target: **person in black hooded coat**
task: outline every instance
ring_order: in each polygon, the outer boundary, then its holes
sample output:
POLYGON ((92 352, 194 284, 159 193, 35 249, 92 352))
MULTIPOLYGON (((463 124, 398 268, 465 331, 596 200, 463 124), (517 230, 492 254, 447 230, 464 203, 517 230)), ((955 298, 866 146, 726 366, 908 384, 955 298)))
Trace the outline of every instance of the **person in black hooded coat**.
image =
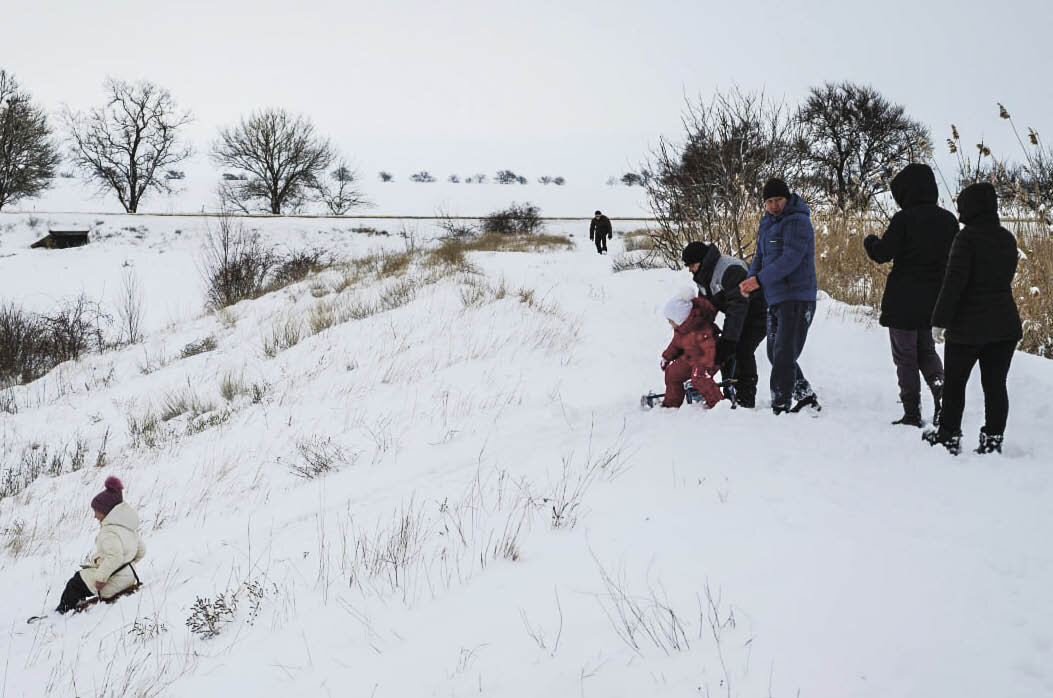
POLYGON ((1017 267, 1018 251, 1014 236, 1000 224, 995 187, 985 182, 968 186, 958 195, 959 218, 965 225, 953 243, 944 280, 932 316, 933 326, 945 328, 944 362, 946 371, 942 420, 938 429, 922 435, 931 445, 942 444, 954 455, 960 451, 961 422, 965 399, 965 388, 974 365, 979 362, 985 402, 985 423, 980 432, 979 453, 1000 452, 1008 414, 1007 376, 1016 345, 1022 336, 1022 326, 1012 291, 1012 281, 1017 267))
POLYGON ((904 416, 892 423, 922 427, 919 370, 930 388, 934 402, 934 424, 939 422, 944 372, 932 336, 931 317, 944 275, 951 244, 959 229, 958 221, 952 213, 938 206, 938 188, 932 168, 923 164, 910 164, 894 177, 891 183, 892 194, 901 210, 895 214, 883 236, 869 235, 863 242, 868 257, 879 264, 891 261, 893 265, 887 279, 881 305, 880 324, 888 328, 904 416))

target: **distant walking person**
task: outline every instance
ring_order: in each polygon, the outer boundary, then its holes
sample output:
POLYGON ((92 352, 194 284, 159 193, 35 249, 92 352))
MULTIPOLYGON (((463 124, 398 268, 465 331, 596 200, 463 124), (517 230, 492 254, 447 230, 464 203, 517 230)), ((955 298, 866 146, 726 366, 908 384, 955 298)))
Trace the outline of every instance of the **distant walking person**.
POLYGON ((979 361, 985 404, 985 425, 980 429, 978 453, 1001 452, 1009 405, 1006 380, 1017 342, 1022 338, 1022 326, 1012 291, 1018 256, 1015 237, 1000 224, 995 187, 985 182, 966 187, 957 197, 959 220, 965 225, 953 242, 945 276, 932 317, 933 326, 946 328, 944 353, 945 377, 942 418, 938 430, 926 432, 922 437, 931 445, 941 444, 954 456, 960 452, 961 424, 965 400, 965 389, 974 364, 979 361))
POLYGON ((817 397, 798 364, 816 308, 817 282, 814 259, 815 250, 814 231, 810 218, 810 211, 798 194, 792 194, 784 181, 776 178, 768 181, 763 188, 765 214, 760 221, 756 251, 746 278, 739 286, 743 297, 761 289, 767 302, 767 355, 772 366, 770 384, 773 413, 797 412, 806 407, 821 409, 817 397))
POLYGON ((682 250, 682 261, 692 273, 700 296, 707 300, 724 315, 722 332, 716 343, 715 363, 721 367, 721 380, 736 379, 736 402, 743 407, 753 408, 755 404, 758 376, 755 354, 757 348, 766 335, 766 305, 763 293, 758 290, 746 297, 739 292, 739 284, 747 277, 748 267, 743 261, 729 255, 722 254, 717 245, 693 241, 682 250))
POLYGON ((607 240, 613 237, 612 225, 608 217, 602 214, 598 209, 590 223, 590 240, 594 240, 596 247, 598 253, 602 254, 607 251, 607 240))
POLYGON ((893 197, 901 209, 892 218, 883 236, 869 235, 863 242, 868 257, 879 264, 891 261, 893 265, 887 278, 881 305, 880 324, 889 328, 892 356, 896 368, 900 399, 905 414, 891 423, 922 427, 920 373, 928 385, 934 401, 933 424, 939 425, 944 378, 944 370, 933 341, 931 319, 945 271, 949 252, 959 228, 955 215, 938 206, 938 189, 933 170, 926 164, 909 164, 890 182, 893 197))

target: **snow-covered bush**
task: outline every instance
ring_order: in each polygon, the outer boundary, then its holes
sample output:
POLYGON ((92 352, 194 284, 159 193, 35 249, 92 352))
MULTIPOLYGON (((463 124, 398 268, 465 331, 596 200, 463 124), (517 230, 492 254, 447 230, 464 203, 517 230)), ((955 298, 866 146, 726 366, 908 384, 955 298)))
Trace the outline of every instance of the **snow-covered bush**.
POLYGON ((30 313, 12 304, 0 306, 0 384, 29 382, 43 375, 62 362, 77 359, 84 353, 101 350, 109 344, 104 334, 110 323, 110 318, 95 301, 82 294, 74 299, 63 302, 58 309, 49 314, 30 313))
POLYGON ((482 228, 484 233, 494 233, 516 235, 531 235, 539 233, 543 228, 539 207, 528 202, 523 204, 512 203, 508 208, 491 213, 482 220, 482 228))

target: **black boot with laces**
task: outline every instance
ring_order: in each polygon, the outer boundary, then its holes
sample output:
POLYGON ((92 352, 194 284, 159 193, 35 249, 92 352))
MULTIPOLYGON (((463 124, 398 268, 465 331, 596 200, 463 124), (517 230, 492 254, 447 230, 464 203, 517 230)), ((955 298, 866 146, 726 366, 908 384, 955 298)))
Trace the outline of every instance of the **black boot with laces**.
POLYGON ((944 446, 951 455, 959 455, 961 447, 960 442, 961 436, 960 432, 955 434, 948 434, 940 430, 928 430, 922 436, 923 440, 930 444, 930 446, 940 445, 944 446))
POLYGON ((942 404, 943 378, 941 377, 933 380, 929 385, 934 402, 934 411, 932 421, 933 426, 939 427, 942 415, 942 404))
POLYGON ((991 434, 987 433, 986 428, 981 428, 979 435, 979 445, 975 452, 979 454, 987 454, 995 452, 1002 453, 1003 434, 991 434))

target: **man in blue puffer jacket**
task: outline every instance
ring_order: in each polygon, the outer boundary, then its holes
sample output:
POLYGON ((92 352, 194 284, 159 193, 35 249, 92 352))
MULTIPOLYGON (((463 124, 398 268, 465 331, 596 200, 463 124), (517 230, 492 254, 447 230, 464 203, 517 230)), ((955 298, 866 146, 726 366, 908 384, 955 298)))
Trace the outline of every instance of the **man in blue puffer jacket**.
POLYGON ((797 412, 806 407, 821 409, 818 400, 798 363, 816 307, 817 285, 815 266, 815 238, 809 209, 799 196, 790 192, 786 183, 780 179, 771 179, 764 186, 763 195, 766 212, 759 225, 757 248, 746 279, 739 285, 743 296, 762 291, 768 304, 767 327, 767 354, 772 367, 770 382, 773 412, 777 415, 786 412, 797 412))

